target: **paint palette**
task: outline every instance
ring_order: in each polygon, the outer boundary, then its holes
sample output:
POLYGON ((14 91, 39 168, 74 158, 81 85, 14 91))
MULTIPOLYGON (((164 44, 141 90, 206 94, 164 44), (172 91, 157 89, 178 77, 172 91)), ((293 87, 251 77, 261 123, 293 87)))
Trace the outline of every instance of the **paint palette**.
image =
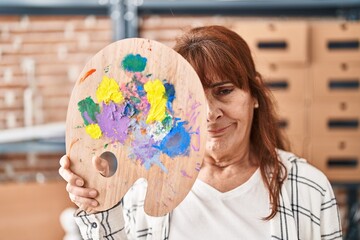
POLYGON ((100 190, 97 199, 101 205, 93 209, 87 209, 88 212, 106 210, 117 204, 137 179, 146 178, 148 185, 144 206, 146 213, 153 216, 162 216, 174 209, 188 194, 197 177, 204 154, 206 135, 205 97, 201 83, 196 73, 189 63, 173 50, 157 42, 145 39, 135 38, 122 40, 109 45, 99 52, 87 63, 74 87, 69 104, 66 123, 66 150, 71 162, 71 170, 85 179, 85 186, 100 190), (91 163, 94 156, 104 158, 113 166, 111 176, 102 176, 91 163))

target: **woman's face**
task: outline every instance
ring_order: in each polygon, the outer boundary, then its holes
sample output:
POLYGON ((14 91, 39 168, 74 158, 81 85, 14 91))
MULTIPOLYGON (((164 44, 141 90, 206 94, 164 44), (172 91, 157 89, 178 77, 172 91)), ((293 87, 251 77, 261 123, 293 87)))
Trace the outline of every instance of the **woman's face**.
POLYGON ((230 159, 234 158, 242 152, 248 150, 250 139, 250 134, 253 116, 254 106, 257 101, 250 94, 250 93, 239 88, 229 81, 216 81, 204 90, 207 100, 207 123, 208 137, 206 145, 206 154, 219 161, 225 159, 230 159))

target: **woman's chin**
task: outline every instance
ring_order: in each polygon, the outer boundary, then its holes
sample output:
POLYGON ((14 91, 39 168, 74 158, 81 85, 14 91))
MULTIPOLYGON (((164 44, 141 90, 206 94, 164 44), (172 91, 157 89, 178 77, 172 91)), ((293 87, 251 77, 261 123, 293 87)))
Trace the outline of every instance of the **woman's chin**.
POLYGON ((226 151, 227 147, 227 143, 226 141, 222 141, 219 139, 212 140, 208 141, 207 140, 206 147, 206 153, 211 156, 215 155, 223 155, 226 151))

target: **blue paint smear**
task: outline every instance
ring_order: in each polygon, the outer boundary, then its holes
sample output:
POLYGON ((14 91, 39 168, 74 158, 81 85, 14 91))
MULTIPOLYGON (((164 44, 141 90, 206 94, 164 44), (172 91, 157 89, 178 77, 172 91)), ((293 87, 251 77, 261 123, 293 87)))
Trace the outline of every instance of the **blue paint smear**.
POLYGON ((133 72, 142 72, 145 68, 146 67, 147 59, 143 57, 139 54, 133 55, 135 54, 128 54, 123 60, 121 63, 121 65, 126 71, 133 72))
POLYGON ((171 130, 164 138, 161 142, 159 146, 158 145, 159 150, 166 154, 170 157, 175 157, 179 155, 189 156, 189 149, 191 138, 190 139, 190 134, 185 130, 184 126, 183 126, 185 122, 178 122, 177 126, 171 129, 171 130))
POLYGON ((168 172, 168 171, 165 166, 161 163, 160 159, 160 155, 158 152, 158 154, 149 159, 143 163, 144 166, 146 170, 149 170, 150 168, 153 164, 158 165, 161 169, 161 170, 167 174, 168 172))
POLYGON ((171 102, 168 101, 166 104, 167 109, 168 109, 171 114, 174 114, 174 111, 173 111, 171 102))
POLYGON ((140 97, 145 96, 146 93, 142 84, 138 82, 137 81, 136 89, 137 87, 137 92, 140 97))
POLYGON ((175 90, 174 85, 173 85, 169 83, 165 83, 164 86, 166 91, 167 101, 166 105, 168 109, 170 112, 170 113, 174 114, 172 107, 172 103, 175 98, 175 90))
POLYGON ((166 92, 166 94, 168 101, 172 103, 175 98, 175 89, 173 85, 169 83, 165 83, 164 85, 166 92))
POLYGON ((130 117, 131 117, 137 114, 138 112, 138 111, 133 104, 132 104, 128 102, 126 102, 123 112, 124 115, 130 117))

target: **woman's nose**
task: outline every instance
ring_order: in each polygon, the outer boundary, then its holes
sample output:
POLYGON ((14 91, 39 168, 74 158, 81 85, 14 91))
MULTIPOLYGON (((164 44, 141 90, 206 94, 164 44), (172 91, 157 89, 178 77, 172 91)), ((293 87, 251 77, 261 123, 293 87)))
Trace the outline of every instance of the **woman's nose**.
POLYGON ((207 101, 207 122, 213 122, 220 118, 223 114, 221 110, 217 104, 211 101, 207 101))

